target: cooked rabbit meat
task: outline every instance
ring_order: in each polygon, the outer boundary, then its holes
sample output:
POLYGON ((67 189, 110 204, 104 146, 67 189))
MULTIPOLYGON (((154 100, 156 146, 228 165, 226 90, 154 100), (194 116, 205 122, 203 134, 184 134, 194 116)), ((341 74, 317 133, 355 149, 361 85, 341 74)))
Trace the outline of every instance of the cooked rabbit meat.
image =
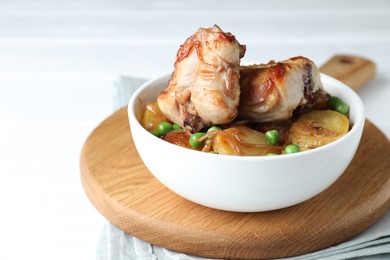
POLYGON ((282 121, 290 118, 298 107, 312 106, 326 94, 321 83, 319 70, 312 61, 304 57, 299 56, 280 62, 271 61, 267 64, 263 64, 246 66, 241 66, 240 77, 240 83, 241 89, 240 104, 238 110, 238 119, 247 120, 254 122, 259 122, 282 121))
POLYGON ((216 24, 211 28, 200 28, 197 32, 187 39, 183 45, 179 49, 174 66, 174 71, 172 75, 168 86, 158 97, 157 102, 162 112, 171 120, 192 132, 198 131, 204 127, 213 124, 222 124, 229 123, 236 117, 240 94, 239 78, 240 60, 244 55, 245 51, 245 46, 240 44, 231 33, 224 33, 216 24))

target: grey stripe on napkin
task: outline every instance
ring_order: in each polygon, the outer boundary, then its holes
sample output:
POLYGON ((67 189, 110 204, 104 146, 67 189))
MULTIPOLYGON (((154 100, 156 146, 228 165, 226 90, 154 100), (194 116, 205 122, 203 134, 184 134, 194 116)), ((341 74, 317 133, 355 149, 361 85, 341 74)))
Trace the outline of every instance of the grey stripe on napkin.
MULTIPOLYGON (((346 259, 373 260, 379 260, 390 259, 390 209, 380 220, 364 232, 350 240, 335 246, 307 254, 283 259, 296 260, 342 260, 346 259)), ((145 260, 204 260, 208 258, 187 255, 156 246, 150 244, 142 240, 124 232, 111 223, 107 222, 102 231, 97 250, 97 260, 132 260, 136 259, 145 260)), ((116 110, 127 105, 129 99, 132 94, 147 79, 135 78, 126 76, 122 76, 114 85, 115 89, 114 100, 114 109, 116 110)))

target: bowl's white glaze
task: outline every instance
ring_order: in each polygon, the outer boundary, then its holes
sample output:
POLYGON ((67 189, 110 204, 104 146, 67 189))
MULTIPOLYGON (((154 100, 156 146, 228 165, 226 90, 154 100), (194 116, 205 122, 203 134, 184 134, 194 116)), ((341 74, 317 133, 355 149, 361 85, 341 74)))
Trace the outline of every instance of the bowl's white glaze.
POLYGON ((249 157, 218 155, 195 151, 177 146, 164 141, 154 136, 144 129, 138 121, 144 109, 144 102, 155 101, 159 93, 166 88, 170 75, 163 76, 146 82, 134 93, 129 102, 128 113, 131 131, 135 145, 143 161, 152 174, 163 184, 177 194, 187 199, 202 205, 217 209, 242 212, 255 212, 272 210, 291 206, 311 198, 323 191, 339 178, 351 161, 358 147, 362 133, 365 120, 363 104, 358 95, 346 85, 326 75, 321 75, 324 88, 332 95, 338 96, 350 105, 350 119, 353 125, 352 129, 344 136, 336 141, 322 147, 299 153, 279 156, 249 157))

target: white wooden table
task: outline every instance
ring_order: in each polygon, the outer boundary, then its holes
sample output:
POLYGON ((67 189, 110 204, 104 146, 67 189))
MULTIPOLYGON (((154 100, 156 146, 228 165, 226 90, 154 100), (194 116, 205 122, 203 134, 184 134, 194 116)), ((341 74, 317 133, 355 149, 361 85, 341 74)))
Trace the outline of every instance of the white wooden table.
POLYGON ((95 126, 113 112, 113 83, 121 74, 149 78, 172 70, 176 52, 180 44, 199 27, 207 27, 217 24, 224 30, 232 32, 240 42, 247 45, 247 51, 244 61, 267 61, 271 59, 280 60, 299 55, 307 56, 320 65, 336 53, 356 54, 370 58, 378 65, 377 77, 359 92, 366 106, 366 116, 390 138, 390 1, 335 1, 289 1, 285 0, 269 1, 213 1, 201 0, 193 1, 75 0, 42 0, 28 1, 0 0, 0 206, 0 259, 94 259, 96 246, 104 220, 87 199, 82 188, 79 175, 79 154, 84 141, 95 126))

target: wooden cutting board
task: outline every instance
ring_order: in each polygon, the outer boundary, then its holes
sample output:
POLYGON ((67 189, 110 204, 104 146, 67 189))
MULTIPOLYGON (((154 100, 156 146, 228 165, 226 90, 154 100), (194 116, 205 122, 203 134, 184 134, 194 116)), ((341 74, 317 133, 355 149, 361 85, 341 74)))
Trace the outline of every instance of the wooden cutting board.
POLYGON ((369 121, 366 121, 362 139, 355 158, 339 180, 319 195, 303 203, 284 209, 258 213, 239 213, 216 210, 199 205, 182 198, 169 190, 155 179, 144 165, 135 148, 129 128, 125 107, 107 118, 90 134, 83 147, 80 160, 82 182, 87 195, 95 207, 111 222, 126 232, 151 243, 176 251, 205 257, 250 259, 273 258, 297 255, 325 248, 347 240, 365 230, 377 221, 390 207, 390 142, 383 133, 369 121))

